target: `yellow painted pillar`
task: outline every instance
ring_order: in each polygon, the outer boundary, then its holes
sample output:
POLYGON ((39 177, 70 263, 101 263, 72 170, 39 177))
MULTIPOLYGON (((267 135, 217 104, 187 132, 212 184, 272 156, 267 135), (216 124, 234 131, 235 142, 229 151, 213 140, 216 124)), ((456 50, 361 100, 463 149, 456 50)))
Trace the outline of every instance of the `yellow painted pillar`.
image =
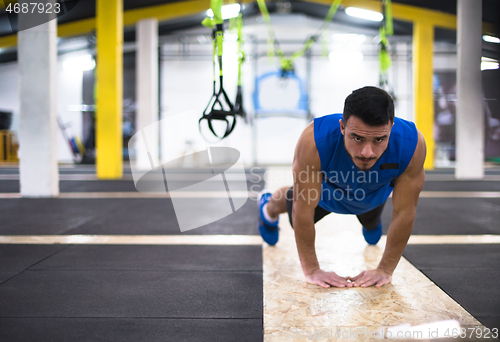
POLYGON ((434 169, 434 136, 433 132, 434 128, 434 110, 433 87, 433 56, 434 26, 424 21, 415 21, 413 28, 413 51, 414 95, 414 102, 415 122, 417 127, 422 133, 425 139, 427 148, 427 155, 424 166, 426 170, 434 169))
POLYGON ((123 0, 97 0, 97 9, 96 13, 97 23, 97 54, 96 103, 97 107, 96 114, 96 160, 97 178, 102 179, 118 179, 122 177, 123 171, 123 135, 122 131, 123 77, 123 0))

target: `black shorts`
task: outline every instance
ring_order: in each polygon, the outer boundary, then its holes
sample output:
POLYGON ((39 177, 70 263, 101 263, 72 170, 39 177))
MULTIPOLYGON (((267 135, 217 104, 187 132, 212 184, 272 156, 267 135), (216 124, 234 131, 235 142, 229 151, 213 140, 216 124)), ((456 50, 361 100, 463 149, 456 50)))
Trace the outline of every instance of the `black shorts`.
MULTIPOLYGON (((380 219, 385 203, 385 202, 378 207, 360 215, 356 215, 362 226, 369 230, 376 228, 380 219)), ((293 186, 286 192, 287 209, 289 220, 293 229, 292 213, 293 203, 293 186)), ((315 209, 314 220, 314 224, 320 220, 331 212, 325 209, 318 205, 315 209)))

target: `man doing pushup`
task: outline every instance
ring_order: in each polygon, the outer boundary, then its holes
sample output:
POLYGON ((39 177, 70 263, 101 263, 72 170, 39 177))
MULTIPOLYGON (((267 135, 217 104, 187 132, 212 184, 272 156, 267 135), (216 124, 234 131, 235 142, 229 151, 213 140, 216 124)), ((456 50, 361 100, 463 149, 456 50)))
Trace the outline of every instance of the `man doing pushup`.
POLYGON ((297 142, 293 163, 293 186, 281 188, 272 194, 264 191, 260 194, 258 203, 260 212, 259 229, 262 237, 270 245, 276 244, 279 238, 278 215, 287 212, 294 231, 300 262, 307 282, 325 287, 381 286, 391 282, 392 276, 413 229, 418 199, 424 183, 425 176, 423 166, 426 154, 426 148, 423 136, 413 123, 394 116, 394 104, 392 98, 384 91, 375 87, 364 87, 353 92, 346 98, 343 114, 333 114, 317 118, 306 127, 297 142), (315 245, 315 223, 331 212, 356 215, 362 225, 363 235, 368 244, 377 244, 382 234, 382 224, 380 219, 385 203, 392 191, 393 218, 388 228, 386 245, 381 261, 376 269, 364 271, 354 277, 342 277, 333 272, 326 272, 321 269, 316 256, 315 245))

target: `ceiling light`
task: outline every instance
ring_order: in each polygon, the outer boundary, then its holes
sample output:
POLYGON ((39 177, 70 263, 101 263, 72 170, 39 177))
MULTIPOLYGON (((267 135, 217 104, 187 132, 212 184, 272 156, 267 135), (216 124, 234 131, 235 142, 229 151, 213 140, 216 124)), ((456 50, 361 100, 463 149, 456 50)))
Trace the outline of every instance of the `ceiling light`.
POLYGON ((74 72, 81 72, 85 71, 92 70, 94 69, 96 64, 94 58, 89 54, 85 54, 87 55, 83 55, 75 57, 71 57, 63 61, 63 68, 65 71, 74 72))
POLYGON ((482 37, 484 41, 492 43, 500 43, 500 38, 495 37, 493 36, 487 35, 483 35, 482 37))
MULTIPOLYGON (((232 4, 228 5, 222 6, 221 13, 222 19, 224 20, 232 18, 237 17, 240 11, 240 5, 238 4, 232 4)), ((212 9, 208 9, 206 13, 208 17, 213 17, 213 13, 212 9)))
POLYGON ((491 58, 483 57, 481 59, 481 70, 492 70, 499 69, 499 61, 491 58))
POLYGON ((375 21, 379 22, 383 20, 383 16, 381 13, 373 11, 367 10, 362 9, 354 7, 349 7, 345 9, 345 13, 350 16, 351 16, 368 20, 375 21))

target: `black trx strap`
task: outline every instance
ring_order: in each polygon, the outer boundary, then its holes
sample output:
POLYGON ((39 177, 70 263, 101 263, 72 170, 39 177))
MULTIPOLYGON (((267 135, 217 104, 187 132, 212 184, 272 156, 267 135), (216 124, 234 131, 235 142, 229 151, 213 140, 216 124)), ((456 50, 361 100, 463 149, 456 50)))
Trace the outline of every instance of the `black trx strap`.
POLYGON ((223 87, 223 66, 222 62, 223 44, 223 20, 221 14, 222 0, 211 0, 211 7, 214 15, 214 19, 206 18, 202 24, 209 27, 213 27, 213 94, 207 106, 203 112, 203 116, 199 120, 199 128, 201 135, 201 124, 203 120, 207 121, 210 130, 218 139, 223 139, 229 135, 234 130, 236 123, 236 113, 232 104, 223 87), (224 121, 226 124, 226 130, 222 136, 218 135, 214 130, 212 120, 224 121), (219 66, 219 91, 216 90, 216 65, 217 61, 219 66))

